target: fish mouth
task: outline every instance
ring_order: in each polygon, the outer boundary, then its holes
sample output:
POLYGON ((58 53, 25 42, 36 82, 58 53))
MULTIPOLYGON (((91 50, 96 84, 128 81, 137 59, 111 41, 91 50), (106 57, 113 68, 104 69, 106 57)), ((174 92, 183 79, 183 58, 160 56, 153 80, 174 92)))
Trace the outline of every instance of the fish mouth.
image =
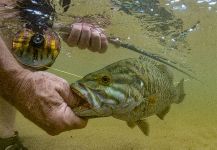
POLYGON ((87 100, 86 94, 81 92, 79 89, 84 89, 84 86, 81 84, 77 83, 75 84, 73 83, 70 87, 71 89, 76 95, 85 100, 87 100))
POLYGON ((87 90, 83 84, 79 83, 72 83, 70 87, 73 93, 77 95, 79 97, 79 101, 77 106, 75 107, 79 108, 79 111, 88 110, 86 109, 91 109, 93 107, 90 102, 90 98, 87 90))
POLYGON ((110 116, 110 112, 109 115, 104 113, 106 108, 102 108, 95 102, 95 98, 93 94, 91 94, 92 92, 93 91, 81 83, 77 82, 72 84, 71 85, 71 89, 78 97, 79 95, 80 100, 77 106, 73 108, 72 109, 75 114, 81 117, 84 117, 88 119, 101 117, 105 117, 110 116))

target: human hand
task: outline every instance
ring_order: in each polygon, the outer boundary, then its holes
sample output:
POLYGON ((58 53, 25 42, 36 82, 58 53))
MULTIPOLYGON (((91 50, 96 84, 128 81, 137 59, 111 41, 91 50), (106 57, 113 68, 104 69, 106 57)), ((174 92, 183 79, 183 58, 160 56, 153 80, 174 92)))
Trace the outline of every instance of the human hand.
POLYGON ((40 72, 31 72, 26 70, 26 71, 22 73, 17 77, 18 81, 14 89, 13 93, 13 99, 12 104, 27 118, 46 131, 48 134, 53 135, 59 134, 61 132, 69 130, 74 129, 82 128, 86 126, 87 120, 80 118, 74 114, 71 108, 76 107, 79 102, 79 98, 74 96, 68 84, 65 80, 54 75, 50 73, 44 72, 38 71, 40 72))
POLYGON ((92 51, 94 52, 98 52, 102 53, 105 52, 108 46, 108 41, 105 34, 104 34, 102 29, 100 28, 94 27, 93 25, 85 23, 73 23, 71 27, 71 32, 67 40, 66 41, 69 46, 77 46, 81 49, 83 49, 87 48, 92 51))

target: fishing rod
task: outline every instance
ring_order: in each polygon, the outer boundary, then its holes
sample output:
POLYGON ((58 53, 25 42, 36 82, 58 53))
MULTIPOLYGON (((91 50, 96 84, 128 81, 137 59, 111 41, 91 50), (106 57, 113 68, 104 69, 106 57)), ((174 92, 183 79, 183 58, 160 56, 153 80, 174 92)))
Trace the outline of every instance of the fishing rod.
MULTIPOLYGON (((164 64, 186 75, 195 80, 200 81, 195 77, 193 76, 189 73, 175 66, 177 63, 173 61, 168 60, 168 59, 153 53, 147 51, 141 48, 139 48, 132 44, 121 41, 120 38, 118 38, 114 36, 107 36, 108 42, 118 47, 121 47, 138 53, 148 57, 154 60, 164 64)), ((67 26, 60 23, 58 24, 54 24, 53 29, 60 33, 66 34, 65 35, 70 33, 71 31, 70 25, 69 27, 67 24, 67 26)))
POLYGON ((157 55, 150 52, 148 52, 143 49, 139 48, 132 44, 127 43, 123 43, 125 42, 119 40, 119 38, 113 37, 108 37, 108 40, 110 43, 120 47, 125 48, 129 50, 133 51, 146 56, 157 61, 169 66, 174 69, 190 77, 191 78, 196 80, 199 81, 198 79, 187 72, 179 68, 174 65, 172 65, 174 64, 178 64, 174 62, 169 60, 168 59, 157 55), (168 63, 170 62, 174 63, 172 64, 170 63, 168 63))
MULTIPOLYGON (((37 32, 32 36, 36 38, 31 38, 30 44, 33 44, 38 46, 39 44, 43 45, 43 43, 46 39, 43 38, 45 37, 40 38, 42 43, 38 43, 39 36, 45 33, 41 33, 43 30, 49 27, 53 30, 61 33, 61 32, 65 34, 65 35, 71 32, 71 26, 69 25, 64 25, 60 23, 56 23, 52 22, 54 21, 55 8, 52 7, 49 2, 43 3, 40 0, 36 3, 42 7, 37 8, 37 10, 33 10, 36 8, 32 7, 35 3, 31 1, 25 1, 29 3, 28 4, 21 0, 17 4, 21 7, 19 7, 21 18, 25 20, 30 21, 27 28, 29 28, 37 32), (40 15, 39 15, 34 12, 39 12, 37 11, 41 12, 40 15), (45 17, 50 16, 49 19, 45 17), (49 11, 47 10, 49 7, 49 11), (35 19, 30 19, 33 18, 35 19)), ((139 48, 132 44, 121 41, 119 38, 112 36, 108 36, 108 41, 116 46, 124 48, 138 53, 148 57, 154 60, 164 64, 188 76, 193 79, 198 80, 197 78, 193 76, 189 73, 175 66, 178 63, 168 60, 168 59, 152 53, 140 48, 139 48)), ((68 6, 71 2, 72 1, 68 0, 67 3, 64 3, 61 5, 66 6, 65 11, 67 11, 68 7, 68 6)), ((19 50, 22 48, 18 46, 20 43, 15 43, 15 50, 19 50)), ((59 54, 60 47, 58 47, 55 49, 59 54)), ((54 61, 57 56, 55 56, 57 55, 53 56, 52 61, 54 61)), ((46 36, 50 36, 54 34, 50 33, 46 36)), ((53 40, 53 41, 58 43, 58 40, 53 40)), ((22 32, 31 32, 26 30, 22 32)), ((21 38, 20 34, 17 37, 21 38)), ((56 35, 55 34, 53 38, 55 38, 56 35)), ((23 36, 22 39, 26 39, 23 36)), ((33 56, 37 58, 37 55, 33 56)), ((18 41, 19 42, 19 38, 18 41)))

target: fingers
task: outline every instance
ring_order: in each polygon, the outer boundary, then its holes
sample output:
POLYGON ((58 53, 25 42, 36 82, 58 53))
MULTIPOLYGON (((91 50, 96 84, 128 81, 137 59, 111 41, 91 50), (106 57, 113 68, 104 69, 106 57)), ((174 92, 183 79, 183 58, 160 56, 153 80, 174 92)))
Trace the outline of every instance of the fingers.
POLYGON ((101 28, 97 28, 92 25, 85 23, 76 23, 72 25, 72 27, 71 32, 67 40, 67 44, 70 46, 77 46, 82 49, 88 48, 89 49, 94 52, 98 52, 102 53, 105 52, 108 46, 108 41, 105 34, 103 33, 101 28))
POLYGON ((88 48, 90 46, 91 32, 91 27, 88 25, 83 24, 82 27, 82 29, 79 42, 78 43, 78 47, 82 49, 88 48))
MULTIPOLYGON (((87 120, 82 118, 81 118, 74 113, 72 108, 65 102, 64 103, 63 97, 61 97, 58 93, 48 102, 42 102, 43 104, 43 115, 40 117, 42 120, 37 119, 37 116, 33 121, 31 117, 30 121, 31 120, 37 124, 49 134, 52 135, 57 135, 61 133, 61 132, 68 131, 74 129, 79 129, 84 128, 87 124, 87 120)), ((46 101, 45 98, 44 101, 46 101)))
POLYGON ((70 46, 76 46, 80 39, 81 34, 82 30, 82 25, 78 24, 80 23, 76 23, 72 25, 71 33, 70 34, 67 40, 67 44, 70 46))
POLYGON ((90 45, 89 49, 94 52, 99 51, 101 48, 101 37, 99 31, 96 29, 92 29, 91 32, 91 36, 90 45))
POLYGON ((75 129, 80 129, 86 127, 87 123, 87 120, 79 117, 75 115, 75 114, 70 107, 66 106, 63 106, 63 111, 60 111, 60 115, 64 115, 60 118, 63 118, 63 122, 64 122, 66 128, 64 129, 68 130, 75 129))
POLYGON ((108 41, 106 36, 104 35, 106 34, 102 34, 100 35, 101 37, 101 50, 99 52, 103 53, 107 50, 108 46, 108 41))
MULTIPOLYGON (((58 91, 59 95, 60 96, 56 96, 56 99, 63 99, 63 101, 61 105, 53 111, 53 113, 55 115, 51 115, 55 120, 57 124, 57 128, 56 133, 54 132, 52 132, 53 134, 58 134, 59 132, 66 131, 74 129, 78 129, 83 128, 86 126, 87 122, 87 120, 79 117, 73 112, 73 108, 79 105, 79 103, 81 100, 81 98, 74 94, 73 94, 69 84, 68 85, 67 81, 63 80, 60 77, 60 82, 58 87, 56 90, 58 91), (59 127, 58 125, 59 123, 59 127)), ((55 100, 58 101, 62 101, 60 100, 55 100)))
MULTIPOLYGON (((42 79, 47 79, 45 80, 40 81, 39 79, 40 83, 38 83, 38 79, 36 82, 39 84, 43 83, 47 80, 51 80, 50 81, 52 85, 49 85, 54 88, 55 88, 55 89, 58 93, 62 100, 68 104, 71 108, 73 108, 79 105, 80 101, 82 101, 82 99, 80 97, 73 93, 68 82, 66 80, 55 75, 47 72, 38 71, 37 73, 41 75, 39 76, 44 78, 42 79)), ((42 89, 41 87, 40 89, 42 89)), ((55 94, 54 92, 53 94, 55 94)))
POLYGON ((61 82, 62 83, 58 85, 60 85, 58 89, 57 90, 59 94, 67 104, 69 107, 73 108, 78 106, 81 100, 81 98, 74 94, 73 93, 71 89, 69 84, 64 80, 65 81, 61 82))

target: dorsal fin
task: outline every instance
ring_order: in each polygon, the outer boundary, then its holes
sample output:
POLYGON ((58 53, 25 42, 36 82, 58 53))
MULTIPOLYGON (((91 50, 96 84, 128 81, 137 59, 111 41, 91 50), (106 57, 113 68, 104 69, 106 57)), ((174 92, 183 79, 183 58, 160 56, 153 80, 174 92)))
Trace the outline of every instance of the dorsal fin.
POLYGON ((148 63, 150 64, 148 65, 152 65, 155 66, 163 75, 164 73, 166 77, 167 76, 171 82, 173 79, 173 75, 172 71, 168 68, 169 67, 164 64, 158 62, 149 58, 144 56, 140 56, 139 59, 148 63))
MULTIPOLYGON (((193 79, 198 80, 196 81, 201 81, 199 80, 195 77, 191 75, 191 74, 186 71, 182 69, 177 67, 176 64, 177 66, 176 62, 171 61, 167 59, 156 55, 151 53, 146 53, 148 52, 143 51, 144 55, 139 57, 142 61, 143 58, 143 60, 147 60, 147 56, 148 57, 154 61, 159 62, 157 63, 161 63, 174 69, 192 78, 193 79)), ((130 49, 136 51, 140 53, 140 51, 136 49, 130 49)), ((121 45, 122 47, 124 46, 122 45, 121 45)))

